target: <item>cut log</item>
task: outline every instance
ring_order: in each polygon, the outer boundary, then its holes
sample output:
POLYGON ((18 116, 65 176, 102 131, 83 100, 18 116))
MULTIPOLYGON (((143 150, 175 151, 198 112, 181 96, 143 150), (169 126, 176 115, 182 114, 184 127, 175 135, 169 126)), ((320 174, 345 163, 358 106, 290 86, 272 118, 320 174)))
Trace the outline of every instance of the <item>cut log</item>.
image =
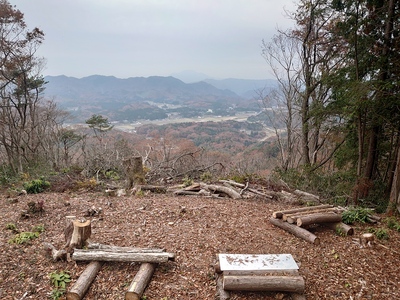
POLYGON ((235 199, 241 199, 242 197, 239 193, 234 190, 227 187, 215 185, 211 185, 201 184, 201 187, 204 189, 214 192, 222 193, 228 195, 230 198, 235 199))
POLYGON ((228 291, 224 290, 223 285, 223 275, 219 274, 219 276, 217 273, 217 281, 216 286, 217 284, 217 299, 222 300, 226 300, 230 299, 230 294, 228 291))
POLYGON ((284 214, 289 214, 306 211, 311 211, 320 209, 325 208, 331 208, 334 206, 332 205, 325 204, 323 205, 311 206, 298 208, 281 211, 273 212, 273 218, 282 218, 284 214))
POLYGON ((305 289, 305 283, 303 277, 299 276, 233 276, 223 276, 223 289, 233 291, 265 291, 284 292, 303 293, 305 289))
POLYGON ((165 186, 146 185, 141 185, 137 187, 139 188, 138 189, 145 191, 149 191, 155 193, 165 194, 167 191, 167 187, 165 186))
POLYGON ((257 195, 264 196, 264 197, 272 199, 273 197, 273 196, 266 194, 255 189, 250 188, 244 184, 238 183, 234 181, 230 180, 219 180, 219 182, 226 184, 231 186, 238 187, 242 188, 242 192, 246 191, 245 190, 255 194, 257 195))
POLYGON ((348 236, 349 235, 353 235, 354 233, 354 231, 352 227, 344 223, 340 222, 336 223, 327 223, 323 225, 333 230, 338 233, 348 236))
POLYGON ((83 248, 86 244, 87 239, 89 239, 91 234, 91 221, 89 220, 82 222, 79 220, 74 220, 69 223, 64 232, 66 242, 65 247, 68 248, 66 252, 71 253, 74 248, 79 248, 77 249, 83 248))
POLYGON ((181 190, 177 190, 179 191, 175 191, 174 194, 177 195, 194 195, 198 196, 201 194, 198 192, 191 191, 181 190))
POLYGON ((339 208, 335 207, 331 207, 333 208, 325 208, 309 211, 298 212, 289 214, 285 213, 282 217, 282 220, 292 224, 296 223, 296 222, 299 217, 307 215, 316 213, 329 212, 341 213, 343 210, 339 208))
POLYGON ((66 299, 69 300, 80 300, 83 298, 90 286, 100 269, 101 269, 102 263, 97 261, 92 261, 86 268, 76 282, 69 292, 67 292, 66 299))
POLYGON ((88 249, 94 250, 98 249, 99 250, 108 250, 118 252, 127 252, 146 253, 156 253, 165 252, 165 249, 157 248, 146 248, 128 247, 124 247, 109 245, 98 243, 89 243, 87 246, 88 249))
POLYGON ((334 223, 341 222, 342 220, 342 215, 331 212, 327 212, 329 213, 320 213, 303 216, 297 219, 296 224, 301 227, 307 226, 313 224, 330 223, 334 223))
POLYGON ((306 192, 300 190, 297 190, 293 191, 293 194, 296 194, 294 195, 305 198, 310 200, 313 201, 319 202, 319 196, 306 192))
POLYGON ((152 277, 156 267, 156 264, 148 263, 142 263, 130 286, 129 286, 128 290, 125 294, 125 299, 128 300, 140 300, 142 296, 144 291, 151 280, 152 277))
POLYGON ((283 229, 291 233, 297 237, 301 238, 313 244, 317 245, 321 244, 319 238, 307 230, 303 228, 297 226, 283 221, 281 219, 271 218, 270 217, 270 222, 274 225, 283 229))
POLYGON ((75 249, 73 254, 72 259, 76 261, 94 261, 92 260, 101 261, 108 261, 131 262, 138 262, 145 263, 143 262, 156 263, 164 263, 170 260, 174 260, 175 256, 173 253, 161 252, 163 253, 148 253, 126 252, 117 251, 97 250, 87 250, 75 249))

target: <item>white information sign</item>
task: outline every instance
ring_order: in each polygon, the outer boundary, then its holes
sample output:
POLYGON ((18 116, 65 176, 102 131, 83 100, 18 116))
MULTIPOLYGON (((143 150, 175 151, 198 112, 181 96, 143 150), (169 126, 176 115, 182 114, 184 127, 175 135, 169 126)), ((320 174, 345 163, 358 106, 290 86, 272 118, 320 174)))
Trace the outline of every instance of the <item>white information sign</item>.
POLYGON ((220 266, 221 271, 261 271, 284 270, 298 270, 298 266, 291 254, 219 254, 219 258, 220 266))

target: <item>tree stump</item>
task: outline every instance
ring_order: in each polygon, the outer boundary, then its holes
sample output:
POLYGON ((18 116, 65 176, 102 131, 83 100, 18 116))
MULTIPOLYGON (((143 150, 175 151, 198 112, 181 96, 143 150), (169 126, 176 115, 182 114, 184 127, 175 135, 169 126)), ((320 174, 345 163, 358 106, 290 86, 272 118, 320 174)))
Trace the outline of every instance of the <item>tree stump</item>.
POLYGON ((91 232, 91 220, 82 221, 77 219, 71 221, 71 219, 67 219, 68 225, 64 231, 66 243, 64 248, 67 248, 67 253, 71 253, 75 247, 76 248, 81 249, 86 245, 86 241, 90 238, 91 232))
POLYGON ((361 244, 363 247, 368 246, 372 247, 374 242, 374 234, 370 233, 363 233, 360 238, 361 244))
POLYGON ((143 160, 141 156, 137 156, 130 159, 127 159, 123 162, 128 180, 127 187, 127 189, 132 189, 136 183, 140 185, 145 183, 145 176, 143 166, 143 160))

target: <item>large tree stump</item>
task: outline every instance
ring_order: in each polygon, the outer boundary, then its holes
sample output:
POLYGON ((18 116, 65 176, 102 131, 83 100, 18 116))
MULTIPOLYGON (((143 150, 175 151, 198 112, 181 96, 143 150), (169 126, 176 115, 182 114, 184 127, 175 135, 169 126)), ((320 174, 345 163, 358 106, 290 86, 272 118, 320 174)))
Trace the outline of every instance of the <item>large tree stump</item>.
POLYGON ((69 222, 64 232, 66 241, 65 248, 67 248, 67 253, 71 253, 75 247, 79 249, 82 248, 86 245, 86 241, 90 238, 91 232, 91 221, 89 220, 83 221, 75 219, 75 220, 69 222))
POLYGON ((67 292, 66 299, 69 300, 80 300, 83 298, 100 269, 101 269, 102 263, 97 261, 92 261, 83 272, 69 292, 67 292))
POLYGON ((283 292, 304 293, 305 287, 305 283, 303 277, 299 276, 235 276, 231 275, 227 276, 223 275, 223 289, 233 291, 266 291, 283 292))
POLYGON ((125 294, 125 299, 128 300, 140 300, 143 293, 150 281, 155 270, 156 266, 156 264, 148 263, 142 263, 139 270, 135 276, 129 287, 127 292, 125 294))
POLYGON ((283 221, 280 219, 270 218, 270 222, 274 225, 283 229, 291 233, 296 236, 316 245, 319 245, 320 241, 319 238, 307 230, 303 228, 297 226, 283 221))
POLYGON ((127 159, 123 162, 128 180, 127 187, 127 189, 132 189, 136 183, 140 185, 145 183, 145 176, 143 166, 143 160, 141 156, 137 156, 130 159, 127 159))

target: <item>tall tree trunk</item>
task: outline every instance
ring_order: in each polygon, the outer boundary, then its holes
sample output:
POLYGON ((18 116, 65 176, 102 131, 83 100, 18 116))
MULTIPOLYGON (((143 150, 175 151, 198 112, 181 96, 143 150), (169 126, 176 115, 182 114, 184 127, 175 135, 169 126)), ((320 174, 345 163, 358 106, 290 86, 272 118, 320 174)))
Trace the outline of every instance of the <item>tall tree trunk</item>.
POLYGON ((398 147, 396 165, 392 183, 390 196, 389 200, 389 204, 387 208, 387 213, 391 214, 395 212, 397 206, 397 209, 400 213, 400 141, 398 145, 398 147))

